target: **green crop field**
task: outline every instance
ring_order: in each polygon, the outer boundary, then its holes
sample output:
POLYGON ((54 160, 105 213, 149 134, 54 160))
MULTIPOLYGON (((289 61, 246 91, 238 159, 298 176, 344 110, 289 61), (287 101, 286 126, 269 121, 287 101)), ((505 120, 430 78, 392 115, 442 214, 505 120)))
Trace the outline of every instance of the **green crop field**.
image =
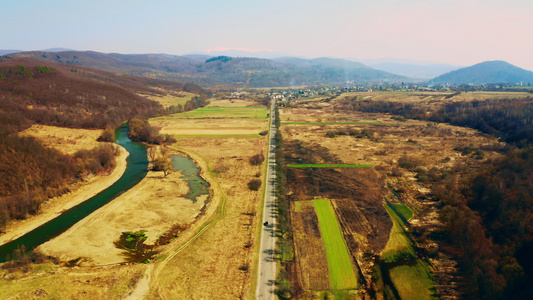
POLYGON ((186 118, 184 119, 191 118, 235 118, 258 119, 267 119, 268 109, 262 105, 257 107, 204 107, 194 110, 183 113, 171 115, 170 118, 186 118))
POLYGON ((320 230, 325 246, 326 255, 330 274, 331 286, 334 289, 350 289, 357 288, 357 279, 349 253, 341 232, 340 226, 336 217, 335 212, 331 204, 330 200, 324 199, 316 199, 314 202, 314 206, 318 217, 320 230))
POLYGON ((286 166, 294 168, 310 168, 308 167, 317 168, 338 168, 336 167, 345 168, 358 168, 369 167, 373 167, 373 165, 364 165, 344 164, 289 164, 286 166))
POLYGON ((417 258, 413 245, 404 228, 405 224, 399 214, 401 214, 406 221, 411 218, 413 213, 408 207, 398 204, 393 204, 394 208, 390 205, 385 206, 387 211, 391 217, 393 224, 387 244, 382 254, 382 259, 387 265, 394 266, 389 269, 390 278, 402 299, 431 299, 434 287, 433 280, 427 263, 417 258))
POLYGON ((403 217, 403 219, 408 220, 412 218, 413 214, 413 212, 407 206, 400 204, 390 204, 390 205, 396 213, 403 217))

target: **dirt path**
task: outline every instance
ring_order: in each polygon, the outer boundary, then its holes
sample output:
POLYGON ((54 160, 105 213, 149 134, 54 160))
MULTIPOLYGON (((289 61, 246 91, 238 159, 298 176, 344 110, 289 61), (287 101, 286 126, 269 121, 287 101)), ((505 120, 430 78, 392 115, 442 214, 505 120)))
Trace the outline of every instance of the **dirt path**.
POLYGON ((73 191, 60 197, 50 199, 41 205, 41 212, 37 215, 24 220, 16 220, 7 225, 6 234, 0 236, 0 245, 15 239, 29 232, 43 224, 53 219, 65 211, 87 200, 115 183, 124 173, 127 165, 126 160, 129 154, 124 148, 117 145, 120 149, 120 155, 116 157, 116 161, 117 165, 111 174, 103 176, 97 176, 90 179, 71 188, 73 191))

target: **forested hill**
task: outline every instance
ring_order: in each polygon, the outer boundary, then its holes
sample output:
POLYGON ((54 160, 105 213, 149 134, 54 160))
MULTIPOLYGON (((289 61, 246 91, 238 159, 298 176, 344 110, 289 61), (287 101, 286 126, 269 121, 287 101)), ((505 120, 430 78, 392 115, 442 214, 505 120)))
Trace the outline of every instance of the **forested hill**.
POLYGON ((99 128, 114 127, 133 117, 145 117, 159 115, 164 111, 160 104, 138 95, 138 93, 147 94, 158 94, 187 89, 202 92, 202 89, 194 85, 119 74, 75 65, 69 65, 28 58, 17 58, 15 59, 4 59, 0 64, 0 126, 3 131, 14 132, 22 130, 36 123, 59 126, 83 128, 99 128))
POLYGON ((478 84, 501 83, 524 83, 525 85, 533 83, 533 72, 520 68, 503 61, 488 61, 464 68, 444 74, 433 79, 429 82, 437 84, 478 84))
POLYGON ((237 87, 265 87, 328 84, 335 84, 342 85, 348 82, 363 83, 381 81, 405 81, 407 77, 373 69, 362 64, 340 59, 320 58, 309 60, 294 58, 266 59, 243 57, 210 57, 195 55, 180 56, 161 54, 137 54, 133 55, 119 54, 107 54, 89 51, 83 52, 74 51, 54 52, 33 51, 29 52, 11 53, 8 57, 29 57, 72 65, 81 65, 134 75, 140 75, 148 77, 175 80, 183 82, 194 82, 202 86, 229 85, 237 87))
MULTIPOLYGON (((37 138, 16 134, 34 124, 54 125, 64 127, 87 128, 108 128, 108 140, 113 140, 113 128, 133 117, 147 117, 160 115, 166 112, 161 105, 137 94, 150 95, 177 93, 182 90, 201 94, 206 92, 197 85, 120 74, 76 65, 70 65, 30 58, 7 59, 0 59, 0 175, 0 234, 5 230, 9 221, 15 219, 23 219, 38 212, 41 204, 48 198, 58 196, 69 191, 70 185, 90 174, 106 173, 114 168, 116 150, 110 144, 103 144, 93 149, 83 149, 70 156, 45 146, 37 138)), ((204 97, 198 97, 190 107, 200 104, 204 97)))

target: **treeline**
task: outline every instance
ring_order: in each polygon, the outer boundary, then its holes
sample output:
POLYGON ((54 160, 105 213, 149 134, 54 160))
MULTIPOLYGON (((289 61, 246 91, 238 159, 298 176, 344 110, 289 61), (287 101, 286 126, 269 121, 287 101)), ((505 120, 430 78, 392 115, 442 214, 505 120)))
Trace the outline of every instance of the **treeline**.
POLYGON ((439 212, 440 218, 443 223, 441 248, 458 259, 466 282, 465 297, 473 299, 533 299, 533 288, 530 284, 533 280, 533 148, 513 150, 500 160, 489 162, 472 176, 465 175, 471 170, 458 168, 453 172, 448 172, 447 176, 433 185, 433 193, 441 201, 442 207, 439 212))
POLYGON ((159 145, 165 143, 175 143, 176 139, 173 138, 169 135, 164 135, 164 136, 159 133, 159 129, 151 127, 148 121, 136 118, 129 119, 128 125, 129 129, 127 133, 128 137, 133 141, 159 145))
POLYGON ((345 109, 369 112, 389 113, 408 118, 424 120, 436 122, 445 122, 454 125, 468 127, 476 129, 484 133, 490 134, 500 138, 504 142, 521 147, 525 147, 533 141, 533 99, 529 98, 523 99, 514 99, 492 100, 447 103, 442 105, 433 106, 429 103, 424 102, 420 103, 408 103, 388 101, 356 100, 353 98, 342 101, 340 106, 345 109))
POLYGON ((56 197, 69 191, 68 185, 90 173, 95 174, 111 170, 115 165, 115 154, 116 150, 111 144, 102 145, 92 150, 81 150, 72 156, 66 155, 54 149, 46 147, 33 137, 24 137, 14 134, 0 133, 0 174, 4 174, 0 178, 0 231, 4 231, 6 225, 10 220, 26 218, 37 213, 42 202, 51 197, 56 197))
MULTIPOLYGON (((465 284, 464 296, 469 299, 533 299, 533 249, 533 149, 530 145, 533 140, 533 104, 531 99, 507 100, 493 100, 450 103, 439 106, 433 106, 429 103, 408 103, 351 99, 341 103, 341 108, 369 112, 382 112, 400 115, 397 119, 410 118, 449 123, 474 128, 486 133, 494 135, 509 143, 523 148, 506 147, 503 158, 485 162, 481 169, 474 170, 464 166, 457 166, 450 170, 431 170, 426 174, 427 180, 419 180, 431 185, 434 195, 440 202, 439 216, 443 225, 439 232, 441 249, 454 257, 459 261, 465 284)), ((456 148, 467 155, 468 149, 456 148)))
POLYGON ((210 102, 207 95, 198 95, 200 96, 195 96, 190 100, 189 100, 183 105, 180 104, 171 106, 166 109, 168 113, 180 113, 193 110, 208 105, 210 102))
POLYGON ((276 229, 278 233, 277 243, 277 247, 280 253, 281 260, 280 265, 281 265, 276 282, 277 287, 275 292, 280 299, 291 299, 295 295, 295 290, 290 281, 290 270, 294 268, 293 263, 294 250, 293 243, 292 230, 290 222, 290 206, 286 188, 287 186, 287 172, 284 158, 283 147, 283 140, 282 135, 279 129, 280 126, 279 111, 277 106, 275 112, 275 119, 276 133, 274 137, 275 141, 275 162, 276 182, 275 186, 276 190, 277 210, 278 214, 276 220, 276 229))

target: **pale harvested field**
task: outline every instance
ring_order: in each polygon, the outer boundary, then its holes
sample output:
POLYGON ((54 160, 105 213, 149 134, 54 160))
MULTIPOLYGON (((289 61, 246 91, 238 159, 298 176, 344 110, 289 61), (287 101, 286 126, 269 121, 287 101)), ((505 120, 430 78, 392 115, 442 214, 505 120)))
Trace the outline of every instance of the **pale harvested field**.
POLYGON ((266 138, 256 139, 218 138, 206 140, 192 139, 180 140, 179 148, 197 154, 211 170, 224 166, 228 171, 216 173, 215 185, 223 194, 224 202, 211 226, 189 245, 166 262, 164 268, 157 271, 153 277, 149 299, 175 299, 181 297, 191 299, 223 299, 246 298, 252 295, 254 289, 251 285, 252 275, 256 271, 254 263, 256 247, 256 229, 258 225, 258 216, 261 193, 248 190, 247 182, 262 173, 262 167, 249 165, 249 160, 251 156, 265 150, 266 138), (249 267, 248 271, 243 267, 249 267))
POLYGON ((160 235, 168 231, 176 224, 191 224, 199 214, 207 199, 207 195, 198 198, 196 203, 184 197, 189 191, 187 183, 180 179, 182 173, 176 172, 164 177, 162 172, 150 172, 140 183, 111 202, 93 213, 69 229, 64 233, 39 247, 39 250, 46 254, 58 257, 65 261, 80 257, 86 258, 89 265, 101 265, 119 263, 124 261, 121 251, 114 246, 113 242, 119 239, 122 232, 128 231, 132 232, 146 229, 148 238, 146 244, 153 244, 160 235))
POLYGON ((355 97, 359 100, 382 100, 404 102, 406 103, 411 102, 418 102, 434 100, 447 102, 458 101, 487 100, 485 99, 518 99, 531 97, 531 94, 526 92, 496 92, 484 91, 462 92, 456 96, 454 91, 443 92, 423 91, 415 91, 413 92, 359 92, 345 93, 339 96, 337 99, 351 98, 355 97), (447 100, 446 97, 450 97, 447 100))
POLYGON ((227 128, 207 129, 191 129, 176 127, 166 127, 160 132, 163 134, 167 134, 179 136, 186 135, 247 135, 258 134, 261 130, 261 128, 249 129, 234 128, 230 128, 226 129, 227 128))
POLYGON ((94 148, 100 144, 100 143, 96 141, 101 134, 103 130, 75 129, 43 125, 34 125, 20 133, 22 136, 32 136, 37 138, 42 141, 44 145, 54 148, 66 154, 72 154, 83 149, 89 150, 94 148))
POLYGON ((211 103, 207 106, 210 107, 241 107, 254 105, 254 103, 249 100, 243 99, 210 99, 211 103))

